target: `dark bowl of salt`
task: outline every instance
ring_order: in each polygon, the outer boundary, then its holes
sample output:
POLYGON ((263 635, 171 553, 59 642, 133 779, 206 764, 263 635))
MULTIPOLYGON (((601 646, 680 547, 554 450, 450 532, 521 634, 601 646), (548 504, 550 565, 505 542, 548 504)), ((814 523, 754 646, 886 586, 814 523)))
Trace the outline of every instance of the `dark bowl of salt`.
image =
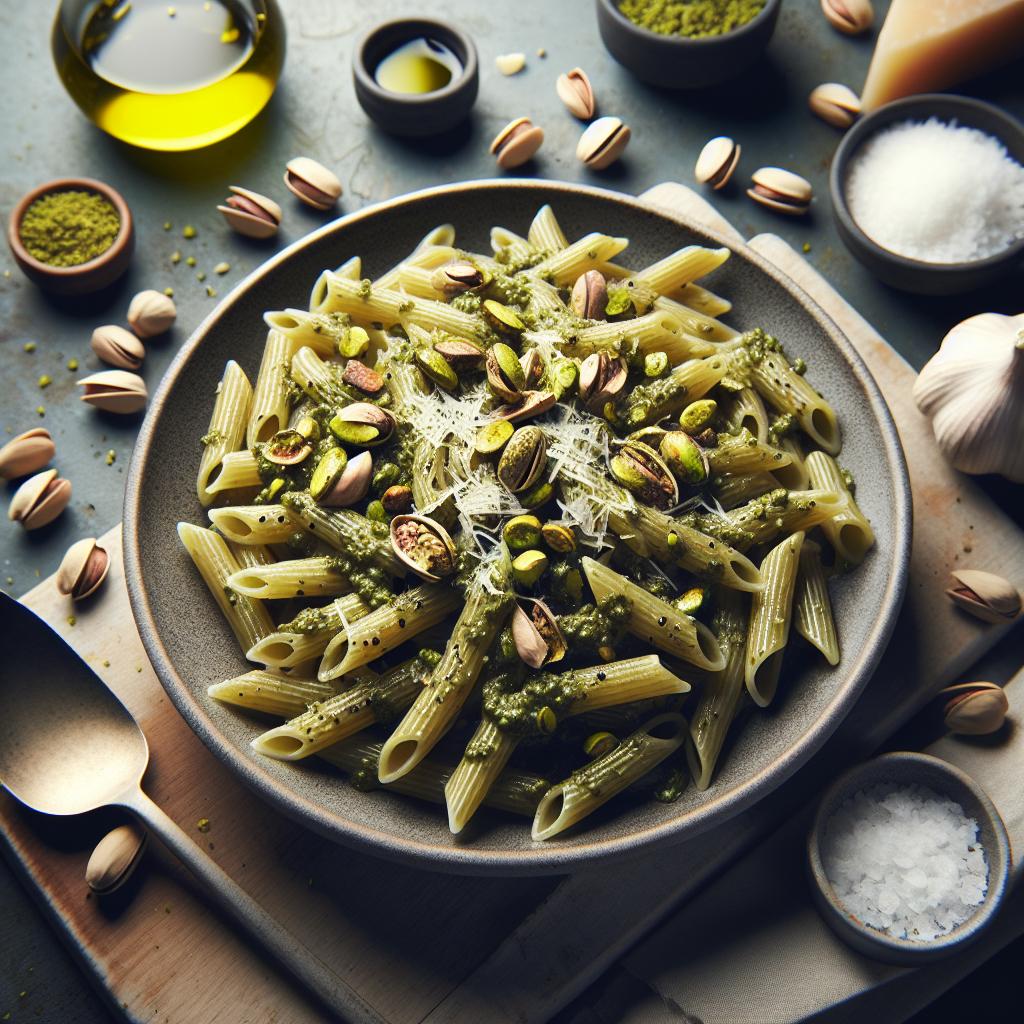
POLYGON ((992 921, 1006 892, 1012 856, 1005 826, 990 798, 970 776, 940 758, 913 752, 891 752, 856 766, 839 778, 822 798, 807 842, 812 895, 825 921, 842 940, 867 957, 904 966, 916 966, 949 956, 977 938, 992 921))
POLYGON ((854 256, 881 280, 901 290, 930 295, 962 293, 988 286, 1024 263, 1024 125, 996 106, 972 98, 942 94, 926 94, 895 101, 863 117, 846 133, 833 158, 830 175, 830 192, 838 233, 854 256))

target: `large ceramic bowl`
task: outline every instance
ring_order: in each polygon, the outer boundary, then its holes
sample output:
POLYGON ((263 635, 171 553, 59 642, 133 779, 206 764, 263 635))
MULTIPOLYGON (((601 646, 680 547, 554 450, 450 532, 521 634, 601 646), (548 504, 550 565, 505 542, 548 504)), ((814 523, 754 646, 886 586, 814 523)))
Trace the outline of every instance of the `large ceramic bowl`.
POLYGON ((256 730, 251 716, 208 698, 207 686, 245 669, 235 641, 176 536, 177 521, 205 522, 194 488, 200 438, 207 430, 213 389, 230 357, 254 377, 262 354, 264 310, 303 306, 318 272, 361 253, 367 274, 379 274, 406 255, 429 229, 442 222, 455 222, 461 244, 486 252, 492 224, 524 232, 539 205, 550 203, 571 238, 595 229, 631 238, 626 261, 637 268, 689 243, 729 244, 713 233, 617 193, 576 185, 529 181, 486 181, 444 186, 392 200, 331 223, 278 254, 242 282, 207 318, 179 353, 154 398, 137 443, 128 482, 124 524, 125 560, 132 607, 149 656, 169 696, 198 735, 240 778, 274 806, 331 839, 428 868, 475 873, 513 874, 565 872, 588 862, 633 854, 656 845, 680 842, 735 815, 774 789, 821 747, 855 702, 881 656, 894 624, 905 587, 910 535, 910 503, 906 469, 894 425, 874 382, 847 340, 815 304, 758 255, 740 246, 709 282, 735 303, 729 320, 740 329, 762 325, 784 340, 789 353, 807 359, 809 378, 837 408, 844 435, 842 461, 861 483, 857 500, 876 528, 877 545, 857 572, 837 579, 833 595, 844 659, 836 670, 800 658, 789 662, 779 696, 769 711, 752 716, 727 749, 712 789, 700 794, 692 787, 674 804, 613 801, 576 830, 548 843, 532 842, 527 822, 481 812, 464 834, 455 839, 438 809, 392 793, 359 793, 326 765, 283 763, 257 755, 248 744, 256 730))

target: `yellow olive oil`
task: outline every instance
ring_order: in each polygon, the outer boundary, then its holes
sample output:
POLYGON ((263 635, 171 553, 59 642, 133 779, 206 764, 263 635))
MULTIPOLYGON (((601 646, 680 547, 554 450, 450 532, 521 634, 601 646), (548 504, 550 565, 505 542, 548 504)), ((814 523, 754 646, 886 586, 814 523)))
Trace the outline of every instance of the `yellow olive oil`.
POLYGON ((52 44, 56 67, 68 91, 87 116, 106 132, 133 145, 156 150, 187 150, 209 145, 231 135, 255 117, 272 96, 284 60, 284 30, 282 16, 274 0, 90 0, 77 3, 64 1, 53 26, 52 44))
POLYGON ((379 63, 374 74, 375 82, 388 91, 404 94, 423 94, 436 91, 448 85, 462 70, 462 64, 451 50, 435 40, 421 37, 411 40, 394 50, 379 63))

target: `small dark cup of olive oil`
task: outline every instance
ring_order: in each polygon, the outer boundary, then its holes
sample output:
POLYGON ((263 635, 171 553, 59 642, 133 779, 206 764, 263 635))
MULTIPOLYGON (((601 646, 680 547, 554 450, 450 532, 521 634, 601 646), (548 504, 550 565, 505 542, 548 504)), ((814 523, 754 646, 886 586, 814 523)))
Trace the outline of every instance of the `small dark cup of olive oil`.
POLYGON ((379 25, 366 34, 356 46, 353 58, 353 71, 356 94, 362 108, 382 129, 397 135, 422 137, 446 132, 466 119, 475 101, 478 90, 478 58, 472 39, 449 25, 424 19, 405 19, 379 25))

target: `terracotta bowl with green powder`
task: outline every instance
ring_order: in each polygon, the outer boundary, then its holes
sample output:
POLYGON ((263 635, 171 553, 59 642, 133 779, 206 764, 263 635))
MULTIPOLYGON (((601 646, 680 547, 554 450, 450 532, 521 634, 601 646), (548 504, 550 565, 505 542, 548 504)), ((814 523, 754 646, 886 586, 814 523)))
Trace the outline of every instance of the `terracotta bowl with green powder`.
POLYGON ((761 56, 774 32, 782 0, 596 0, 598 23, 603 42, 612 56, 641 79, 653 85, 676 89, 709 88, 733 78, 749 68, 761 56))
POLYGON ((96 291, 114 282, 128 267, 134 247, 133 221, 127 203, 115 189, 97 180, 85 178, 65 178, 48 182, 27 193, 12 211, 7 238, 15 259, 22 271, 39 286, 57 294, 78 295, 96 291))

